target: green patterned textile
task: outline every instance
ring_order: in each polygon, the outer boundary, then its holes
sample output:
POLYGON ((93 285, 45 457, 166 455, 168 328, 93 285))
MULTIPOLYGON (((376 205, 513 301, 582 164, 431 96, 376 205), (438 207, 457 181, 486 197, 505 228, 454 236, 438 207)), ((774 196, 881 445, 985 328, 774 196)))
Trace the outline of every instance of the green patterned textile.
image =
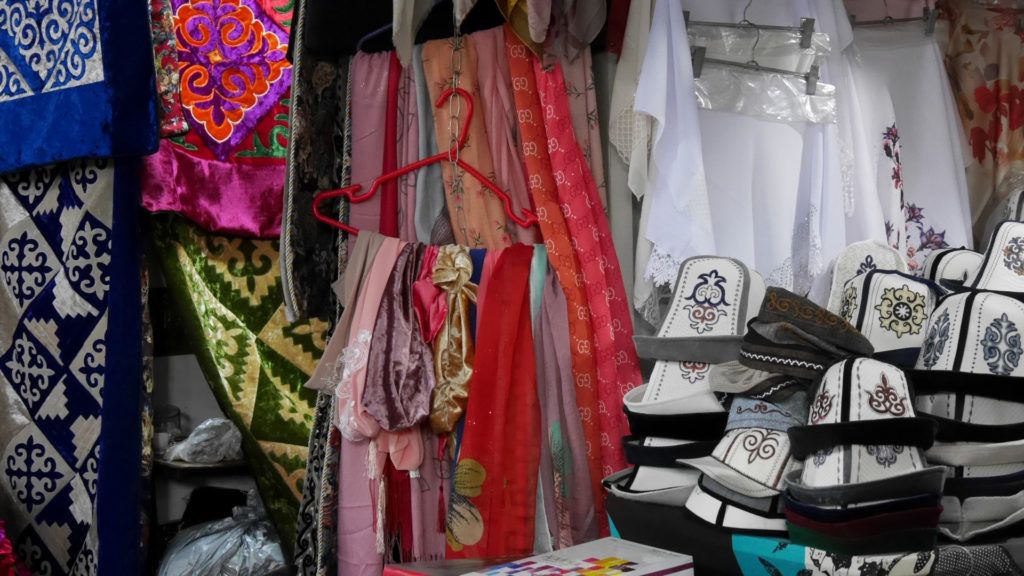
POLYGON ((181 217, 166 214, 154 216, 154 234, 167 283, 177 308, 188 317, 184 319, 203 371, 222 409, 242 431, 245 452, 271 519, 275 523, 289 555, 293 545, 297 512, 305 476, 308 445, 316 407, 316 392, 303 387, 318 362, 325 345, 328 323, 317 319, 291 323, 285 318, 277 241, 217 235, 204 232, 181 217))

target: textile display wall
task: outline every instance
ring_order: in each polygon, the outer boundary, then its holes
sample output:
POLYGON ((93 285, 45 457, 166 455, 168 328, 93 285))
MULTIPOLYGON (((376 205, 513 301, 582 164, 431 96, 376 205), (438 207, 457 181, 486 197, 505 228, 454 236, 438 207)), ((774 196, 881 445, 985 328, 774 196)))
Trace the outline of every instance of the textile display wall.
POLYGON ((167 283, 177 307, 184 315, 201 367, 222 408, 243 433, 243 447, 267 510, 288 550, 295 539, 295 524, 305 476, 308 445, 318 392, 302 387, 313 372, 325 345, 328 324, 317 319, 291 324, 285 317, 282 295, 277 241, 230 237, 206 233, 178 216, 154 216, 154 234, 167 283))
POLYGON ((129 164, 102 160, 85 160, 2 175, 0 181, 0 338, 0 514, 7 522, 19 554, 35 574, 135 574, 141 569, 140 525, 141 487, 141 322, 139 256, 136 225, 137 173, 129 164))
POLYGON ((154 97, 153 60, 146 4, 130 0, 6 0, 0 4, 0 124, 6 137, 0 139, 0 173, 81 157, 139 156, 155 149, 157 115, 154 97))

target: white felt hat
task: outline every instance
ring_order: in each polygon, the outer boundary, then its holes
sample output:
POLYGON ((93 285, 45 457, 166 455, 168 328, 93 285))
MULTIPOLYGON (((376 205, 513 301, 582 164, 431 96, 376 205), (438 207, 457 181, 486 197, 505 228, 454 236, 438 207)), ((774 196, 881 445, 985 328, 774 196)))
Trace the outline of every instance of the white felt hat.
MULTIPOLYGON (((672 303, 656 337, 635 337, 640 355, 657 360, 648 382, 626 394, 622 400, 632 422, 650 421, 655 417, 677 417, 684 423, 690 419, 706 419, 716 414, 722 416, 715 432, 720 433, 725 421, 724 409, 708 384, 711 365, 735 359, 749 320, 758 312, 766 287, 761 276, 736 259, 704 256, 686 259, 681 265, 672 303)), ((698 471, 681 465, 671 466, 638 465, 629 475, 616 478, 613 491, 633 493, 668 490, 693 485, 698 471)), ((685 445, 693 443, 694 437, 667 438, 632 430, 634 438, 627 441, 627 455, 645 451, 663 454, 686 449, 685 445)))
POLYGON ((837 495, 848 494, 848 503, 862 501, 861 497, 879 500, 909 496, 908 489, 917 493, 940 493, 944 474, 942 467, 929 467, 923 456, 923 449, 930 446, 934 431, 931 421, 915 417, 910 391, 903 371, 896 367, 873 359, 857 358, 840 362, 831 367, 822 378, 811 405, 807 426, 789 429, 794 453, 799 456, 808 455, 800 475, 789 474, 789 488, 796 498, 803 501, 813 501, 815 491, 831 491, 837 495))
POLYGON ((940 284, 962 285, 969 278, 975 275, 984 258, 983 254, 964 248, 945 248, 930 252, 926 258, 922 271, 922 276, 927 279, 940 284))
POLYGON ((895 364, 913 365, 917 358, 919 350, 925 338, 925 326, 939 299, 946 291, 935 283, 899 272, 872 270, 848 280, 844 287, 839 315, 848 321, 870 341, 877 357, 895 364))
POLYGON ((905 259, 893 248, 883 243, 871 239, 851 244, 841 252, 814 284, 808 298, 838 315, 840 310, 843 288, 849 280, 868 271, 877 269, 904 272, 908 271, 905 259))

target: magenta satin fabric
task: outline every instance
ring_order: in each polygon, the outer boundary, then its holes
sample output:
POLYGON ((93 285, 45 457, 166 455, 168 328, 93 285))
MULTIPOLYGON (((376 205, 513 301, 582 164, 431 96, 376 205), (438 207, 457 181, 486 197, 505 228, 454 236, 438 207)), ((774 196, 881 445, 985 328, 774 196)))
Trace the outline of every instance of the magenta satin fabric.
POLYGON ((284 161, 251 158, 251 162, 236 158, 229 162, 195 157, 166 140, 161 139, 157 153, 143 158, 142 183, 142 206, 150 211, 170 211, 177 212, 197 223, 204 229, 229 234, 262 237, 280 237, 283 208, 283 192, 286 170, 284 161))
MULTIPOLYGON (((504 30, 501 26, 471 34, 469 38, 477 52, 480 95, 479 106, 482 110, 494 168, 494 182, 510 196, 515 213, 521 215, 523 209, 533 209, 531 198, 527 187, 525 166, 520 154, 517 112, 512 92, 511 80, 505 47, 504 30)), ((539 226, 535 225, 525 228, 509 222, 510 232, 516 241, 527 244, 533 244, 541 241, 539 226)))
MULTIPOLYGON (((352 144, 351 183, 363 185, 361 192, 365 192, 375 178, 382 174, 385 140, 386 110, 390 61, 390 53, 380 53, 359 53, 355 56, 351 67, 352 81, 351 107, 352 115, 352 144)), ((379 231, 381 211, 380 193, 365 202, 349 204, 349 224, 359 230, 379 231)))
POLYGON ((431 245, 426 247, 420 271, 416 281, 413 285, 413 303, 424 341, 429 343, 433 341, 447 316, 448 312, 446 292, 433 283, 432 274, 438 257, 439 247, 431 245))

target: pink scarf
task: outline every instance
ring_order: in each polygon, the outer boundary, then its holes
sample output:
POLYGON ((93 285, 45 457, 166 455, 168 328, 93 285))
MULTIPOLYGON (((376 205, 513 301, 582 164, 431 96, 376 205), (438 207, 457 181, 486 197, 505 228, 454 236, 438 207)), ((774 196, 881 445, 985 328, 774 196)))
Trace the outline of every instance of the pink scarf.
POLYGON ((565 85, 560 65, 556 64, 546 71, 535 59, 534 69, 542 104, 545 109, 544 122, 548 139, 548 146, 560 202, 580 263, 588 298, 597 352, 598 366, 614 364, 616 379, 601 378, 598 393, 601 422, 601 447, 603 471, 606 476, 626 466, 619 439, 628 434, 628 426, 622 408, 622 395, 642 383, 634 344, 630 310, 625 298, 624 286, 608 223, 596 185, 573 133, 565 85))

